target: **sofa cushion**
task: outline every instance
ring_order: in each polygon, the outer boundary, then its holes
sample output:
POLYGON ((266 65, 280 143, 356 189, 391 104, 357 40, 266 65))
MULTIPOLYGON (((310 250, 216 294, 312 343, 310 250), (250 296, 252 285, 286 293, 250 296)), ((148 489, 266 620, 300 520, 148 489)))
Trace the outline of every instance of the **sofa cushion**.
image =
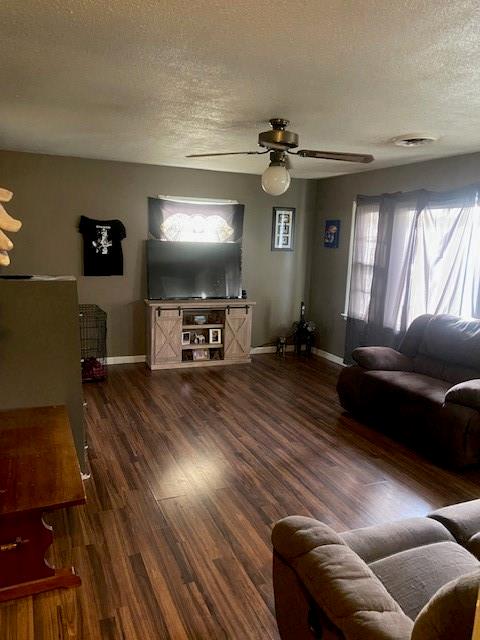
POLYGON ((410 325, 399 346, 399 351, 408 356, 412 357, 416 355, 418 351, 419 345, 423 338, 423 336, 433 315, 431 314, 424 314, 414 319, 410 325))
POLYGON ((424 607, 420 612, 415 622, 412 634, 412 640, 471 640, 473 628, 477 597, 480 581, 480 571, 478 570, 454 580, 443 586, 424 607))
POLYGON ((467 320, 454 316, 442 314, 431 317, 424 331, 418 347, 418 353, 436 359, 474 369, 478 369, 480 361, 480 320, 467 320))
POLYGON ((451 385, 446 381, 430 377, 419 373, 398 371, 370 371, 365 374, 373 380, 382 391, 392 396, 396 396, 399 401, 406 401, 410 398, 422 402, 427 401, 441 406, 444 403, 445 395, 451 385))
POLYGON ((455 541, 451 533, 442 525, 438 522, 429 518, 417 517, 389 523, 347 531, 340 534, 343 541, 359 555, 365 562, 370 563, 409 549, 438 542, 455 541))
POLYGON ((413 369, 416 373, 420 373, 435 378, 448 381, 452 384, 457 384, 464 381, 475 379, 480 377, 480 372, 476 369, 467 367, 421 354, 417 354, 412 360, 413 365, 413 369))
POLYGON ((370 567, 405 613, 413 620, 438 589, 453 579, 480 568, 480 562, 470 553, 455 542, 440 542, 410 549, 368 564, 370 567))

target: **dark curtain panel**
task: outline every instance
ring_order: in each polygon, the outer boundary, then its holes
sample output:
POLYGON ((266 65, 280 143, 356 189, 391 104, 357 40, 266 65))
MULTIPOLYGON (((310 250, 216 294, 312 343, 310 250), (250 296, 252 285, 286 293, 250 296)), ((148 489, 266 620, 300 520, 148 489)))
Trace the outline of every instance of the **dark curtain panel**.
POLYGON ((423 190, 407 193, 385 194, 373 197, 359 196, 357 200, 344 360, 351 364, 351 353, 356 346, 379 345, 397 347, 406 330, 415 317, 424 313, 445 313, 478 317, 480 310, 480 263, 479 257, 480 235, 480 209, 477 205, 479 187, 473 186, 460 190, 443 193, 436 193, 423 190))

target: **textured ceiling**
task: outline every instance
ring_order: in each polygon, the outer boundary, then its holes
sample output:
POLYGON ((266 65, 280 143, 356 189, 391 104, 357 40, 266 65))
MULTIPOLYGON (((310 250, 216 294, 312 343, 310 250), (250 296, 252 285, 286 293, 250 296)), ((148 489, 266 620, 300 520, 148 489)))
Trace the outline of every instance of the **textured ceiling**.
POLYGON ((322 177, 480 150, 480 37, 480 3, 476 0, 109 0, 2 0, 0 7, 0 147, 26 151, 261 174, 266 164, 266 156, 192 160, 183 156, 194 152, 255 150, 257 135, 272 115, 289 118, 304 148, 373 153, 377 161, 369 166, 294 158, 292 174, 298 177, 322 177), (397 134, 428 131, 441 137, 435 145, 414 149, 396 148, 385 142, 397 134))

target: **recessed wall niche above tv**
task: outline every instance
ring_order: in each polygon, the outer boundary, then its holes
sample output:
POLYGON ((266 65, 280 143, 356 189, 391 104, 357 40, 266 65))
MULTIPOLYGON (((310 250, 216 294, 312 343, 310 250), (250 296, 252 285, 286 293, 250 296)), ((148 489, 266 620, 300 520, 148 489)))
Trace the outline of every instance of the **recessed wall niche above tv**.
POLYGON ((184 199, 149 198, 149 238, 147 242, 147 268, 148 298, 152 300, 159 299, 186 299, 190 298, 215 299, 240 298, 242 289, 241 272, 242 240, 244 205, 229 202, 191 201, 184 199))

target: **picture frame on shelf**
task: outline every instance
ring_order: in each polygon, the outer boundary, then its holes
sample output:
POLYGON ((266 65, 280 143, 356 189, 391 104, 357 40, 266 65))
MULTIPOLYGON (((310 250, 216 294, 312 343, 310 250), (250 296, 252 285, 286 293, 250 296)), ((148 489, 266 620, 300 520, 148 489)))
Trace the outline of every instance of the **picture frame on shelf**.
POLYGON ((209 330, 209 344, 221 344, 222 340, 222 330, 218 328, 212 328, 210 329, 209 330))
POLYGON ((193 361, 202 361, 209 360, 210 358, 209 350, 207 349, 193 349, 192 351, 192 355, 193 361))
POLYGON ((182 333, 182 345, 189 345, 191 341, 191 335, 189 331, 185 331, 183 332, 182 333))
POLYGON ((295 219, 296 209, 292 207, 273 207, 272 223, 271 251, 294 251, 295 227, 295 219))

